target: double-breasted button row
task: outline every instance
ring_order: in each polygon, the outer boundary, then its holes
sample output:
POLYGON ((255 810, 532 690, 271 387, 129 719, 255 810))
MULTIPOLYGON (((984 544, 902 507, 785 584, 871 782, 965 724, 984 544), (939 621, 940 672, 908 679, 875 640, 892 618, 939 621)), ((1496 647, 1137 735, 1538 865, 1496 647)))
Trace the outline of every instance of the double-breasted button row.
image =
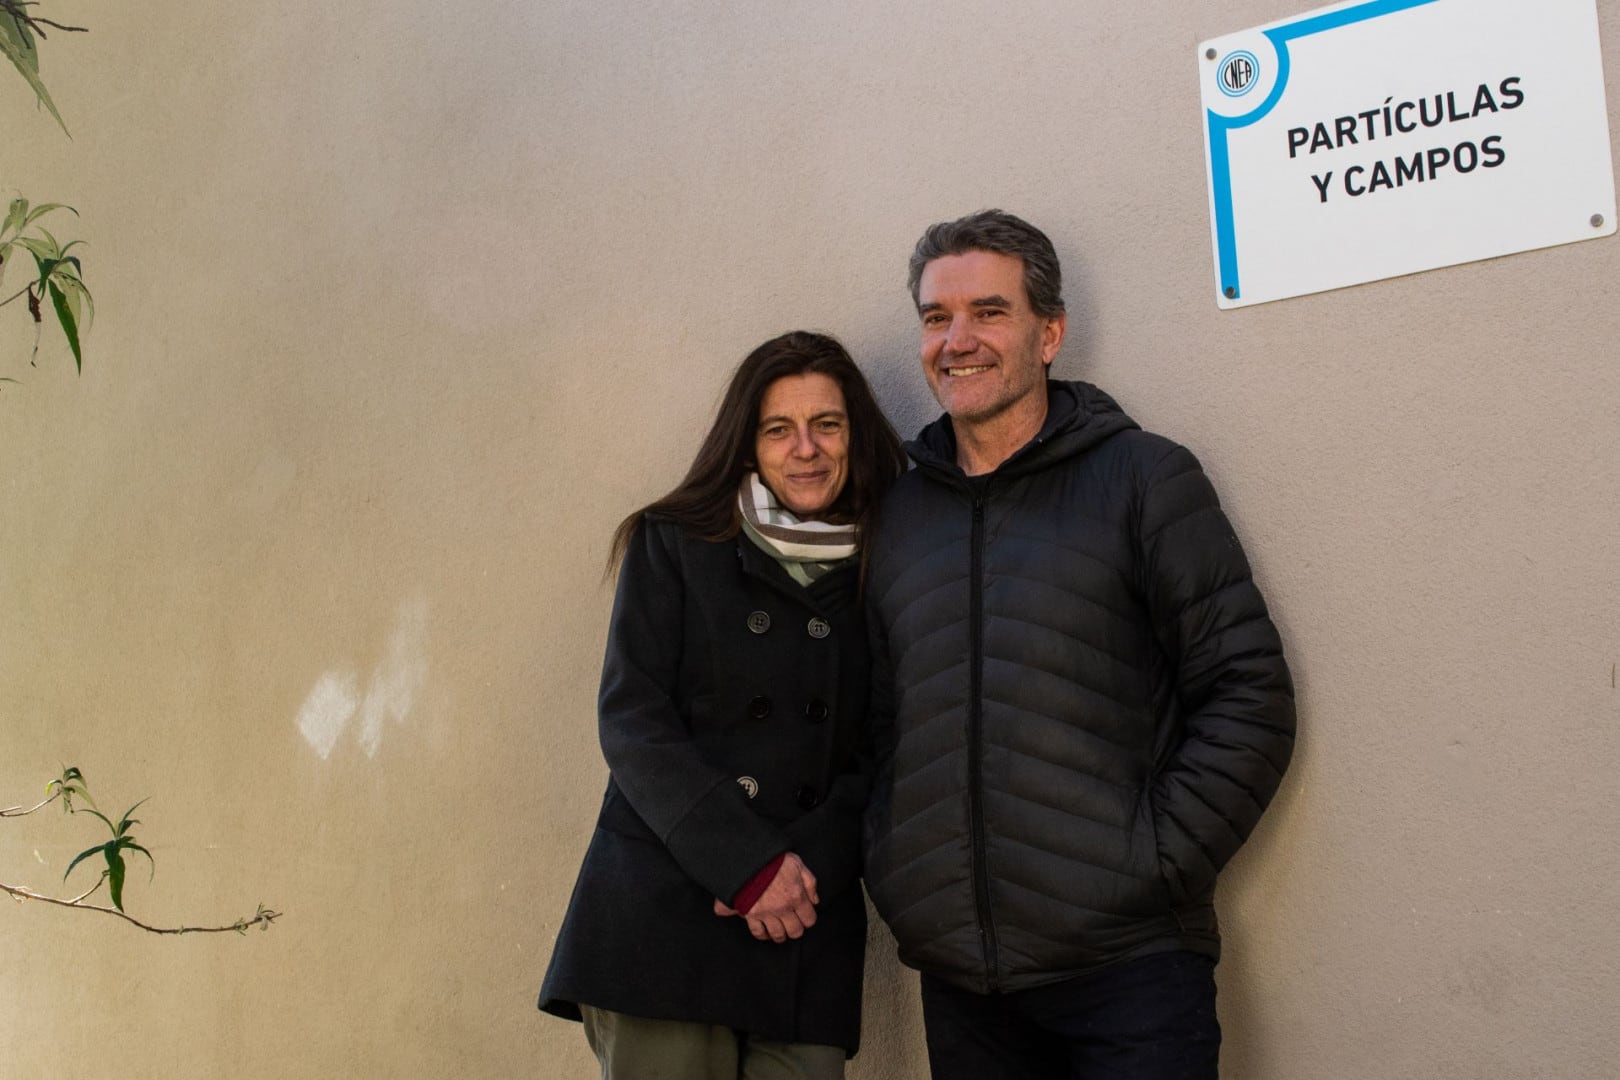
MULTIPOLYGON (((772 714, 774 704, 769 696, 759 695, 751 698, 747 705, 747 716, 755 720, 764 720, 772 714)), ((830 715, 830 707, 821 699, 812 699, 804 707, 803 714, 806 720, 813 724, 820 724, 826 721, 830 715)))
MULTIPOLYGON (((762 610, 757 610, 750 613, 746 620, 747 628, 754 634, 764 634, 770 630, 772 623, 769 613, 762 610)), ((810 619, 806 625, 807 632, 812 638, 821 639, 826 638, 831 632, 831 624, 826 620, 818 616, 810 619)))

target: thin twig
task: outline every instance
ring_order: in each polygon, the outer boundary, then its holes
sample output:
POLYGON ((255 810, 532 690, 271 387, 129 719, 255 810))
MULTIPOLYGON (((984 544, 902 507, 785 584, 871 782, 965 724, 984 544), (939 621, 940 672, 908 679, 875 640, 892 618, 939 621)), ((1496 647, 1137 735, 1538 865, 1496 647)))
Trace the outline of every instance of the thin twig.
POLYGON ((62 792, 59 787, 55 792, 41 802, 27 809, 23 809, 19 806, 0 809, 0 817, 19 817, 28 815, 40 809, 54 801, 61 796, 62 792))
POLYGON ((1 307, 19 298, 26 292, 31 292, 31 285, 25 285, 24 288, 11 296, 0 302, 1 307))
POLYGON ((42 39, 47 38, 40 26, 45 25, 68 32, 88 32, 88 28, 64 25, 51 20, 30 15, 23 8, 37 5, 36 0, 0 0, 0 9, 7 12, 20 22, 28 25, 42 39))
POLYGON ((108 875, 108 871, 103 871, 95 883, 85 892, 67 902, 72 905, 78 905, 99 889, 101 885, 107 880, 108 875))
POLYGON ((269 926, 281 913, 261 907, 252 919, 241 919, 230 925, 214 927, 185 926, 170 928, 155 927, 134 918, 116 908, 82 903, 83 896, 71 901, 39 894, 27 889, 0 882, 0 890, 9 894, 19 901, 36 900, 59 906, 104 913, 116 916, 148 932, 164 935, 177 935, 191 933, 203 933, 244 932, 256 925, 269 926))

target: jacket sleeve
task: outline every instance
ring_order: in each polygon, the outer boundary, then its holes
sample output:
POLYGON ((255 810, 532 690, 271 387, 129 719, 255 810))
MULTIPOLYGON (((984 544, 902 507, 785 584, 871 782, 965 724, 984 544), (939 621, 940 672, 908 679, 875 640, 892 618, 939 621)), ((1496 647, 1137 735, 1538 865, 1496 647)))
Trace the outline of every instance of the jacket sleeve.
POLYGON ((632 808, 662 842, 682 869, 713 897, 730 899, 761 868, 791 846, 783 831, 753 812, 735 778, 703 758, 677 700, 684 635, 685 584, 671 526, 643 522, 630 541, 620 573, 611 621, 599 697, 599 734, 604 756, 615 781, 632 808))
POLYGON ((1157 637, 1170 663, 1181 721, 1179 743, 1172 745, 1153 783, 1152 794, 1160 867, 1177 904, 1202 895, 1254 829, 1278 787, 1292 753, 1296 726, 1293 687, 1278 635, 1252 577, 1249 564, 1209 482, 1192 453, 1178 446, 1161 457, 1150 473, 1142 499, 1140 520, 1146 593, 1157 637))

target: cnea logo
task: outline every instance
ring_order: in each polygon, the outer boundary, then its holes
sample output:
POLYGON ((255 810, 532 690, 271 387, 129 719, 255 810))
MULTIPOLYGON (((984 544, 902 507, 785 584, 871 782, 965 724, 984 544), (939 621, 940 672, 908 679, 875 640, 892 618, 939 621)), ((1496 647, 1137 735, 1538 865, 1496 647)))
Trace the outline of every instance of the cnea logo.
POLYGON ((1258 62, 1255 56, 1247 51, 1238 51, 1229 55, 1220 65, 1218 73, 1218 84, 1222 93, 1230 97, 1240 97, 1249 92, 1255 84, 1258 76, 1258 62))

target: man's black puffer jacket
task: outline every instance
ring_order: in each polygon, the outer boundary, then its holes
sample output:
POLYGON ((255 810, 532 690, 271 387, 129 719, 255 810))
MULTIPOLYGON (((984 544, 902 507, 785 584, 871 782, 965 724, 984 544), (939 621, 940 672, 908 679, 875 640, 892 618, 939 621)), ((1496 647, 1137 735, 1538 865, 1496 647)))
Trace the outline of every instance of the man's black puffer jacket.
POLYGON ((1216 874, 1247 838, 1276 790, 1292 753, 1295 720, 1292 684, 1276 632, 1237 539, 1195 457, 1183 447, 1139 429, 1108 396, 1089 384, 1050 382, 1047 423, 1035 439, 987 477, 969 478, 956 466, 953 427, 942 417, 906 448, 918 464, 889 494, 871 557, 868 596, 874 640, 874 729, 881 771, 868 822, 867 884, 908 965, 977 992, 1019 990, 1067 978, 1117 960, 1180 947, 1218 957, 1219 943, 1212 898, 1216 874))

